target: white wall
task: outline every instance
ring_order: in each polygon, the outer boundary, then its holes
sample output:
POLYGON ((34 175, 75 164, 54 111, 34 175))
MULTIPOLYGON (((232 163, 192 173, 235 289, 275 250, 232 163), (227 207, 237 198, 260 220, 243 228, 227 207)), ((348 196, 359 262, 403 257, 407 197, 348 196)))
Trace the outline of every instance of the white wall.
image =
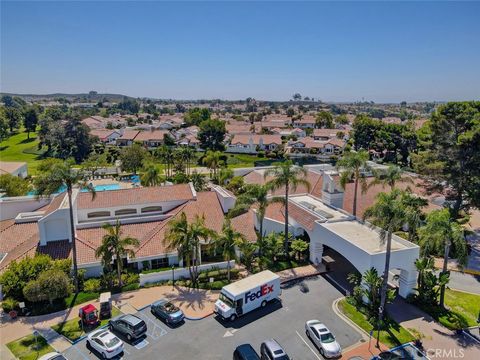
POLYGON ((38 221, 39 230, 40 234, 40 245, 46 245, 50 241, 62 240, 71 239, 69 209, 67 208, 61 208, 49 214, 38 221))
MULTIPOLYGON (((148 283, 155 283, 155 282, 172 280, 172 270, 168 270, 166 271, 158 272, 146 274, 140 274, 140 287, 148 283)), ((223 262, 199 265, 198 269, 201 271, 210 270, 208 269, 214 268, 227 269, 227 261, 223 262)), ((174 272, 174 276, 175 280, 183 278, 189 278, 190 276, 188 268, 176 268, 174 272)), ((233 259, 230 263, 231 268, 234 268, 235 262, 233 259)))
POLYGON ((34 196, 22 196, 20 197, 6 197, 0 199, 0 221, 8 219, 12 219, 16 217, 19 213, 26 212, 31 212, 36 210, 46 205, 51 201, 47 198, 36 200, 34 196))

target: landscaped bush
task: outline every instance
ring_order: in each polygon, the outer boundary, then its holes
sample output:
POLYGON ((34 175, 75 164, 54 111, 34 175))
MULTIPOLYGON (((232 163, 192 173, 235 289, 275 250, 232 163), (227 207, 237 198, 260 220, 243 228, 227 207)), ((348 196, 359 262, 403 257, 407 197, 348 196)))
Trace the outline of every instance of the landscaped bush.
POLYGON ((83 287, 85 292, 92 292, 90 293, 96 292, 101 289, 101 283, 100 279, 94 278, 92 278, 85 281, 83 287))
POLYGON ((3 300, 2 305, 3 310, 7 313, 11 311, 16 309, 18 305, 18 301, 12 298, 7 298, 3 300))

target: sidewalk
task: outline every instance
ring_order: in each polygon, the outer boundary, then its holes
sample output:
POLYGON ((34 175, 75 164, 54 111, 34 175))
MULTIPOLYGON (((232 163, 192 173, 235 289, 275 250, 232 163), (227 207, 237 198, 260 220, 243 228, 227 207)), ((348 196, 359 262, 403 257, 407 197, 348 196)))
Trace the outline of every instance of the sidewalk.
POLYGON ((461 349, 464 355, 462 358, 467 359, 480 359, 480 344, 464 336, 461 336, 437 323, 434 319, 413 305, 406 303, 403 299, 397 298, 393 303, 387 306, 388 314, 397 322, 407 330, 414 329, 421 334, 424 349, 427 351, 427 356, 435 357, 435 359, 444 359, 451 358, 454 353, 459 354, 461 349))
POLYGON ((297 278, 301 278, 311 276, 318 275, 326 271, 324 264, 320 264, 315 266, 313 265, 308 265, 300 267, 285 270, 275 273, 281 277, 281 282, 289 281, 297 278))

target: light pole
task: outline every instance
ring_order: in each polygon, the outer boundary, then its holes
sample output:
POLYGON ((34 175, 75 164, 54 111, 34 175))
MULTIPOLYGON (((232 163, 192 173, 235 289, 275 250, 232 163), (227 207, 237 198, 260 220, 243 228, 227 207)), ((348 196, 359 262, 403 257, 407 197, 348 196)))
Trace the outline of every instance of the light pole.
POLYGON ((383 308, 381 305, 379 308, 379 316, 377 324, 377 338, 376 347, 379 348, 380 348, 379 344, 380 330, 382 319, 383 312, 383 308))
POLYGON ((175 267, 172 263, 172 290, 174 290, 174 285, 175 281, 174 272, 175 267))

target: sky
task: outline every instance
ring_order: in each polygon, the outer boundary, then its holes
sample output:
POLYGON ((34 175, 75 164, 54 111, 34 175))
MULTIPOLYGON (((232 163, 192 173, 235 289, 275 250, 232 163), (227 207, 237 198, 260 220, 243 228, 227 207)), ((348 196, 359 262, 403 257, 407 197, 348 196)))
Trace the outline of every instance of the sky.
POLYGON ((244 99, 248 97, 265 100, 288 100, 295 92, 324 101, 354 101, 365 100, 378 102, 472 100, 480 99, 480 2, 253 2, 249 1, 199 2, 130 2, 40 1, 30 2, 1 0, 1 19, 0 90, 4 92, 46 94, 59 92, 78 93, 93 90, 103 93, 119 93, 132 96, 171 99, 244 99))

